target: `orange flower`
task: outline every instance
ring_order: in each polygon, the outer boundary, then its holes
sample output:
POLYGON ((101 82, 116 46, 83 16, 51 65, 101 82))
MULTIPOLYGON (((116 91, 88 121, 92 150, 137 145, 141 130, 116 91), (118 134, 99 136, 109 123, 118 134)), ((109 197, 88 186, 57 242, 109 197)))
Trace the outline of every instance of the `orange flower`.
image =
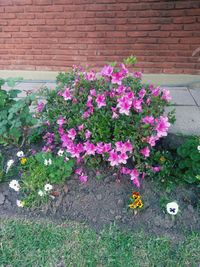
POLYGON ((132 195, 135 199, 140 198, 141 197, 139 192, 133 192, 132 195))

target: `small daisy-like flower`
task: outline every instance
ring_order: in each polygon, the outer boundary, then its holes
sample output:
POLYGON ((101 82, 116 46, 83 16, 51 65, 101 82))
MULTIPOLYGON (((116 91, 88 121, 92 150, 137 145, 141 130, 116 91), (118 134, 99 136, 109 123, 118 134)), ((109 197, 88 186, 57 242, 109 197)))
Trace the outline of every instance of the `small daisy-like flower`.
POLYGON ((13 161, 12 159, 8 161, 7 163, 6 174, 8 172, 11 167, 14 163, 14 159, 13 161))
POLYGON ((198 147, 197 145, 197 149, 200 153, 200 144, 198 147))
POLYGON ((38 195, 42 197, 43 196, 45 195, 45 192, 41 190, 39 190, 38 193, 38 195))
POLYGON ((24 201, 16 200, 16 202, 17 206, 21 208, 24 207, 25 203, 24 201))
POLYGON ((58 156, 63 156, 64 152, 64 150, 60 149, 57 153, 58 156))
POLYGON ((69 161, 69 158, 67 157, 65 157, 65 162, 69 161))
POLYGON ((24 157, 20 159, 20 161, 21 165, 25 165, 27 161, 27 158, 24 158, 24 157))
POLYGON ((50 159, 47 160, 46 158, 44 161, 44 165, 47 166, 52 164, 52 160, 50 159))
POLYGON ((9 187, 16 191, 19 191, 20 190, 20 186, 18 181, 17 180, 13 180, 9 183, 9 187))
POLYGON ((44 187, 44 190, 47 191, 47 192, 52 190, 53 188, 54 187, 50 184, 46 184, 44 187))
POLYGON ((16 157, 23 158, 24 156, 24 152, 22 151, 18 151, 16 155, 18 156, 16 157))
POLYGON ((177 203, 175 202, 171 202, 167 204, 166 207, 167 212, 171 215, 176 215, 178 213, 179 209, 179 207, 177 203))

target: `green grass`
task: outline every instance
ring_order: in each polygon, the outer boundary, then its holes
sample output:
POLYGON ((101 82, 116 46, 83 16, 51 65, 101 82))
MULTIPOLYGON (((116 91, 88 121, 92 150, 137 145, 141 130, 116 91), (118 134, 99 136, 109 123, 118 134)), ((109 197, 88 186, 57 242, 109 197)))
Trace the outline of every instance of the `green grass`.
POLYGON ((0 219, 0 266, 25 267, 30 267, 34 266, 39 267, 56 266, 60 263, 67 267, 71 266, 76 267, 82 266, 93 267, 97 266, 100 267, 106 266, 121 267, 155 267, 172 267, 197 266, 200 262, 200 234, 192 234, 186 237, 185 241, 177 246, 172 246, 169 239, 146 235, 142 233, 126 232, 122 232, 118 230, 113 226, 103 231, 99 234, 87 227, 81 224, 68 222, 58 225, 46 221, 40 222, 36 222, 24 220, 10 220, 0 219))

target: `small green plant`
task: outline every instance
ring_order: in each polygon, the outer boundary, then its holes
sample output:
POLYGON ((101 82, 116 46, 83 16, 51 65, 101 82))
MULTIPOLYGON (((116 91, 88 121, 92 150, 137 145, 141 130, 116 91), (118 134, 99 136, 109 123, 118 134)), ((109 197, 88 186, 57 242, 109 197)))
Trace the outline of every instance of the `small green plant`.
POLYGON ((184 144, 180 146, 177 150, 178 157, 177 162, 179 170, 180 170, 179 175, 185 181, 189 183, 199 182, 198 177, 200 174, 200 138, 198 137, 190 137, 184 144))
MULTIPOLYGON (((33 118, 30 112, 29 108, 35 98, 32 94, 22 99, 16 99, 17 95, 22 91, 18 90, 12 89, 8 91, 0 89, 0 144, 6 145, 9 144, 15 144, 24 143, 28 135, 29 129, 36 124, 37 120, 33 118)), ((7 84, 13 87, 15 84, 15 80, 14 79, 7 81, 7 84)), ((0 86, 5 82, 2 80, 0 80, 0 86)))
POLYGON ((61 156, 56 156, 51 153, 40 152, 27 158, 23 158, 20 160, 21 166, 21 173, 22 171, 21 180, 19 183, 20 187, 19 191, 20 191, 22 199, 21 203, 28 207, 35 205, 39 205, 46 200, 48 200, 54 190, 55 185, 63 184, 70 175, 71 175, 74 164, 74 160, 68 158, 64 152, 61 156))

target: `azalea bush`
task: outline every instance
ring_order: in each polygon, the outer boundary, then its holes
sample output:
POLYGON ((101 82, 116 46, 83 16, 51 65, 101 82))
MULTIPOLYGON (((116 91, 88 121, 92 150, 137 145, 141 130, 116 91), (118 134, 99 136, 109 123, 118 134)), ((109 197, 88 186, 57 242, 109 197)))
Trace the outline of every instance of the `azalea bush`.
POLYGON ((50 153, 39 152, 29 157, 25 157, 22 151, 18 153, 18 165, 20 165, 19 172, 21 175, 20 180, 12 180, 10 183, 10 188, 11 188, 19 193, 20 197, 17 201, 17 206, 24 206, 29 207, 39 205, 45 201, 54 196, 56 186, 64 183, 71 174, 74 163, 74 160, 67 157, 67 153, 61 150, 59 150, 57 155, 50 153))
POLYGON ((47 102, 40 111, 40 117, 47 128, 47 132, 44 137, 46 144, 43 148, 44 151, 51 151, 58 146, 65 150, 71 157, 76 159, 77 164, 84 163, 93 163, 97 165, 103 161, 107 162, 110 166, 117 169, 118 173, 129 175, 134 184, 138 187, 140 186, 140 178, 144 178, 147 173, 150 175, 159 170, 159 166, 155 166, 149 165, 147 159, 151 157, 151 152, 154 148, 157 142, 163 137, 167 136, 170 125, 174 118, 172 113, 164 114, 164 109, 168 105, 171 98, 168 91, 157 86, 142 83, 142 74, 139 72, 129 72, 125 64, 121 64, 118 66, 107 65, 98 73, 93 70, 84 70, 75 66, 71 72, 60 74, 57 81, 59 85, 57 89, 50 92, 47 96, 47 102), (133 165, 130 169, 126 166, 128 159, 132 160, 133 165))

